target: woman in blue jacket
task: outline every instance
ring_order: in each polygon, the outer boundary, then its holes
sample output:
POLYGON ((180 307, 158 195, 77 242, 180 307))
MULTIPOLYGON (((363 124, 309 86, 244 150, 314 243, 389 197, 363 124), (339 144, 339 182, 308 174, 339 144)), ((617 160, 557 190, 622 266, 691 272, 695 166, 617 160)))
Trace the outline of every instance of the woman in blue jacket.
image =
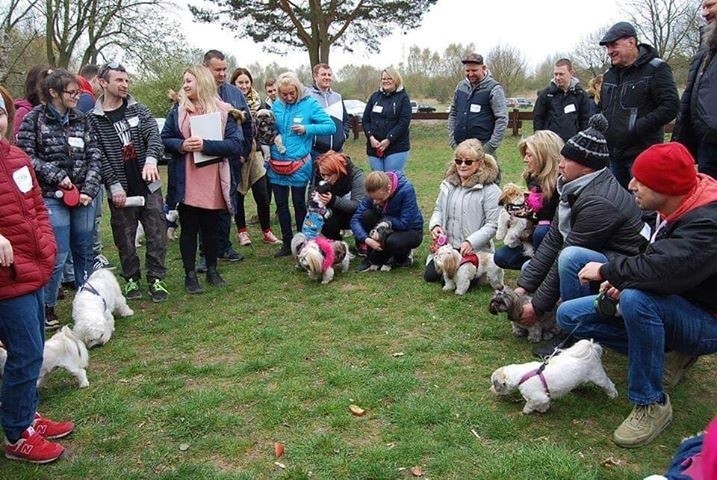
POLYGON ((423 218, 418 204, 414 187, 401 172, 384 172, 374 171, 367 176, 365 184, 367 197, 362 199, 351 220, 351 229, 358 243, 365 243, 367 247, 367 257, 357 269, 360 272, 379 269, 389 270, 393 267, 407 267, 412 265, 411 251, 421 244, 423 237, 423 218), (371 238, 368 233, 381 223, 385 224, 382 229, 378 229, 379 238, 371 238))
POLYGON ((280 75, 277 81, 279 96, 272 106, 272 111, 276 119, 276 125, 286 150, 281 154, 275 144, 271 146, 271 157, 268 163, 269 168, 267 173, 276 201, 283 244, 274 257, 290 256, 290 243, 292 236, 291 219, 288 200, 291 193, 297 230, 301 229, 306 213, 306 188, 311 177, 312 169, 311 149, 314 135, 332 135, 335 131, 335 123, 317 102, 307 94, 303 85, 294 72, 287 72, 280 75))
POLYGON ((372 171, 398 171, 403 172, 407 162, 410 148, 409 127, 412 113, 409 96, 404 90, 402 78, 398 72, 392 67, 388 67, 381 72, 381 85, 378 91, 372 94, 366 106, 362 120, 364 130, 367 140, 367 153, 370 166, 372 171))

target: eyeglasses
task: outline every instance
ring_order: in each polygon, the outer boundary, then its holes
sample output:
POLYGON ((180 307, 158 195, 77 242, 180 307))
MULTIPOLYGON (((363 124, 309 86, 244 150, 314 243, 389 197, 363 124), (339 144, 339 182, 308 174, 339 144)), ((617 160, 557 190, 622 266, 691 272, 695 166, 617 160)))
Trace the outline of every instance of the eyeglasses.
POLYGON ((471 166, 474 162, 474 160, 466 160, 455 158, 457 159, 454 159, 455 164, 459 166, 462 164, 464 164, 467 166, 471 166))
POLYGON ((75 89, 77 90, 63 90, 63 93, 67 94, 72 97, 79 97, 81 93, 81 90, 79 89, 75 89))

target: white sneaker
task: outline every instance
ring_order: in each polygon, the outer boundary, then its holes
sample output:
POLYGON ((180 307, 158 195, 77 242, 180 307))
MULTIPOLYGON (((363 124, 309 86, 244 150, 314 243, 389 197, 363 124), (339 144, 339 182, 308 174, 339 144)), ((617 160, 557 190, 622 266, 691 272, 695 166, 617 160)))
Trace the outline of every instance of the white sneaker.
POLYGON ((247 246, 251 245, 251 240, 247 232, 245 231, 241 231, 243 232, 238 232, 238 235, 237 235, 240 246, 247 246))

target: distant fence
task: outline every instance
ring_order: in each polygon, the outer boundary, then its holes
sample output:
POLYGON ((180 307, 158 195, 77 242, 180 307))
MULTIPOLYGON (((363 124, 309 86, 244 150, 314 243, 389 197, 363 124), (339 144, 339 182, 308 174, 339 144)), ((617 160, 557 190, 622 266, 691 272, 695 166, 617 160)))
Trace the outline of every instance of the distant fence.
MULTIPOLYGON (((517 109, 513 109, 509 114, 508 129, 512 131, 512 136, 521 136, 522 121, 533 121, 533 111, 521 111, 517 109)), ((448 121, 448 112, 432 112, 430 113, 412 113, 412 120, 439 120, 448 121)), ((361 127, 360 117, 353 116, 350 120, 355 141, 359 138, 362 130, 361 127)), ((674 124, 670 123, 665 126, 665 133, 672 133, 674 124)))

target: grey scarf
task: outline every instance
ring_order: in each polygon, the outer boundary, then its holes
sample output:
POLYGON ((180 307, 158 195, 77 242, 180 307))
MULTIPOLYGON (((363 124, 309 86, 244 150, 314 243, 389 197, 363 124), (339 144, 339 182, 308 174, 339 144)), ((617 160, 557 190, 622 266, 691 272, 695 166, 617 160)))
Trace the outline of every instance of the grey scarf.
POLYGON ((577 196, 579 192, 605 169, 602 169, 582 176, 576 179, 566 183, 561 175, 558 179, 557 184, 557 191, 560 195, 560 199, 558 208, 559 230, 564 240, 566 239, 571 230, 571 207, 568 200, 570 196, 577 196))

